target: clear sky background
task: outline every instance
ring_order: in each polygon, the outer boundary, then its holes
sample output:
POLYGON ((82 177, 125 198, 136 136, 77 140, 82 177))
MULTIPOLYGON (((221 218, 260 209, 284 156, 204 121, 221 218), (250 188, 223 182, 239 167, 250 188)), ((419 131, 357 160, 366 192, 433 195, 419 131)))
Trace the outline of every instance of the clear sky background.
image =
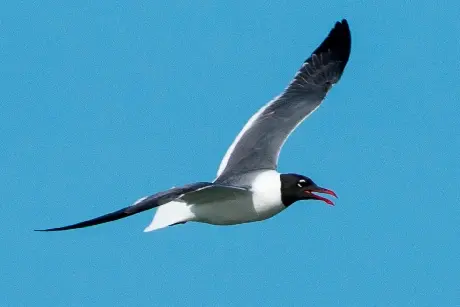
POLYGON ((459 276, 460 174, 459 84, 460 80, 460 6, 457 1, 331 1, 280 1, 269 4, 261 1, 180 4, 174 1, 67 2, 3 2, 0 6, 0 67, 1 71, 0 112, 0 207, 0 306, 234 306, 243 304, 255 306, 309 305, 322 306, 452 306, 460 304, 459 276), (314 179, 318 184, 336 191, 340 197, 335 207, 312 201, 298 203, 279 215, 264 222, 228 227, 187 224, 147 234, 141 232, 152 218, 152 211, 98 227, 59 233, 35 233, 33 229, 65 225, 125 207, 142 196, 189 182, 213 180, 219 163, 230 143, 250 116, 285 87, 300 66, 340 18, 348 18, 353 38, 351 58, 339 84, 331 91, 323 105, 295 131, 283 149, 280 159, 280 172, 298 172, 314 179))

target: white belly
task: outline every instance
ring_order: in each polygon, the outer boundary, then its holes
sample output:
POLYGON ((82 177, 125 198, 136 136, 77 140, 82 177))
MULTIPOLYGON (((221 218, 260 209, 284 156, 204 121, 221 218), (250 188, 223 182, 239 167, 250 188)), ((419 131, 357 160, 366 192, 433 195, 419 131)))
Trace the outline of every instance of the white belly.
POLYGON ((285 207, 281 204, 277 204, 261 206, 254 205, 252 198, 245 198, 247 199, 231 200, 221 202, 193 205, 189 208, 194 215, 193 221, 219 225, 230 225, 263 220, 269 218, 282 211, 285 207))

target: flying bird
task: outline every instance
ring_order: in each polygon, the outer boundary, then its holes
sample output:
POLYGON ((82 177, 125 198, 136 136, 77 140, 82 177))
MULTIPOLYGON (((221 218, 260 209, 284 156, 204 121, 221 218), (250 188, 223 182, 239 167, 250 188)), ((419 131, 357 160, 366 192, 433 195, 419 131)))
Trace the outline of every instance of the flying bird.
POLYGON ((319 186, 306 176, 293 173, 278 173, 277 168, 279 153, 286 140, 299 124, 319 107, 331 87, 338 82, 348 61, 351 49, 351 34, 346 19, 336 23, 325 39, 303 64, 291 82, 284 91, 254 114, 245 125, 227 151, 219 167, 216 179, 212 182, 199 182, 177 187, 140 199, 130 206, 96 218, 67 226, 36 231, 60 231, 86 227, 121 219, 153 208, 157 209, 152 221, 143 231, 147 232, 170 226, 192 221, 218 225, 231 225, 264 220, 279 213, 297 201, 304 200, 319 200, 333 206, 331 199, 317 195, 321 193, 337 197, 333 191, 319 186))

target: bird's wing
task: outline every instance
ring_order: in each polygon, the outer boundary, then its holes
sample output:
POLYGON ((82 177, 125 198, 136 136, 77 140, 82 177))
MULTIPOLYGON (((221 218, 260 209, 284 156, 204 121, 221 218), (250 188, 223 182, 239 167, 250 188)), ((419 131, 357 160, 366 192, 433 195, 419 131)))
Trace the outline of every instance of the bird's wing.
POLYGON ((294 129, 310 114, 318 108, 329 90, 340 78, 349 58, 351 47, 351 36, 348 24, 346 20, 338 21, 327 37, 304 63, 284 92, 259 110, 246 124, 229 148, 220 165, 215 182, 223 182, 228 178, 249 171, 261 169, 276 169, 280 150, 285 141, 294 129))
POLYGON ((184 197, 188 193, 200 190, 207 187, 212 186, 212 183, 202 182, 185 185, 181 187, 177 187, 140 199, 130 206, 96 218, 71 225, 56 228, 37 230, 38 231, 60 231, 87 227, 109 222, 124 218, 136 214, 162 205, 179 197, 184 197))
POLYGON ((213 184, 183 195, 178 198, 190 204, 197 204, 197 205, 215 202, 229 200, 234 200, 240 197, 245 196, 252 192, 249 189, 241 187, 230 186, 226 185, 213 184))

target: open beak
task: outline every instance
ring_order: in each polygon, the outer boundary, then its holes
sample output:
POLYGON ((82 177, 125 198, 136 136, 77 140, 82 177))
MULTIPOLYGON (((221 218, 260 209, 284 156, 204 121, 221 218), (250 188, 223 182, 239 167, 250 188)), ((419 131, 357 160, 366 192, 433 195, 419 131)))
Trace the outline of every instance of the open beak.
POLYGON ((304 191, 313 199, 315 199, 320 200, 332 206, 334 206, 334 203, 330 200, 324 197, 314 194, 313 192, 331 195, 332 196, 336 198, 338 198, 338 197, 335 192, 334 192, 331 190, 319 187, 317 187, 304 191))

